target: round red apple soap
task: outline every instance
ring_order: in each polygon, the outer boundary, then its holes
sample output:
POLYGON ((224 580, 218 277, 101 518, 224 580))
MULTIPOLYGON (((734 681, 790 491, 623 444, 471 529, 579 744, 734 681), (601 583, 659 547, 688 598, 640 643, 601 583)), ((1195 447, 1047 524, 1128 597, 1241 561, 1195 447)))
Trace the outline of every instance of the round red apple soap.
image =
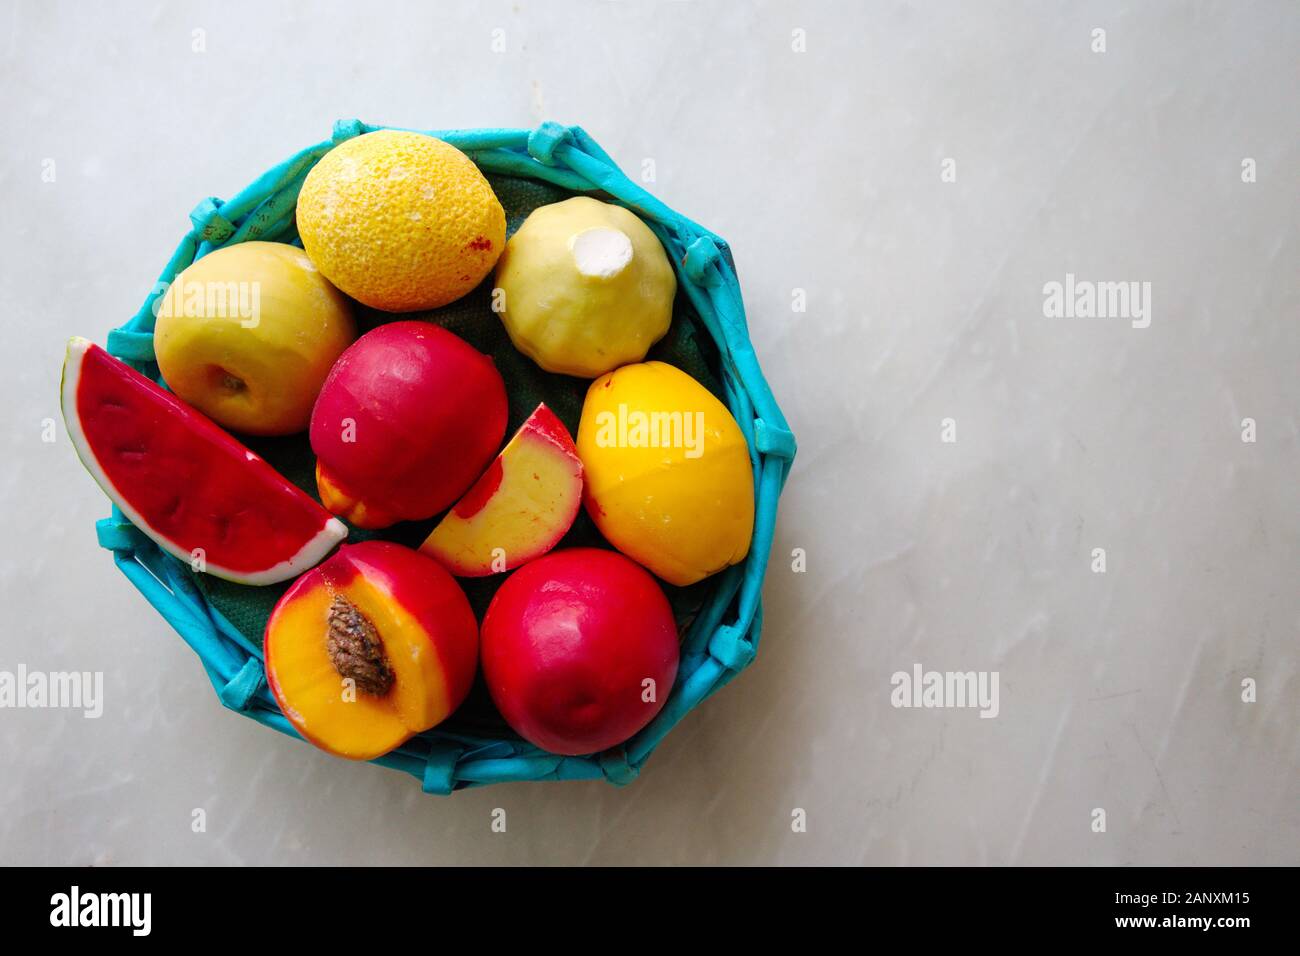
POLYGON ((402 321, 379 326, 354 342, 331 369, 312 412, 310 444, 317 457, 317 484, 324 507, 362 528, 383 528, 398 521, 430 518, 456 501, 481 474, 498 451, 505 432, 508 410, 504 383, 492 360, 446 329, 422 321, 402 321))
POLYGON ((564 755, 590 754, 615 746, 644 728, 663 707, 678 671, 679 649, 676 624, 669 602, 651 574, 618 552, 593 548, 574 548, 553 552, 517 569, 498 590, 483 621, 481 636, 482 667, 490 694, 507 723, 525 739, 546 751, 564 755))

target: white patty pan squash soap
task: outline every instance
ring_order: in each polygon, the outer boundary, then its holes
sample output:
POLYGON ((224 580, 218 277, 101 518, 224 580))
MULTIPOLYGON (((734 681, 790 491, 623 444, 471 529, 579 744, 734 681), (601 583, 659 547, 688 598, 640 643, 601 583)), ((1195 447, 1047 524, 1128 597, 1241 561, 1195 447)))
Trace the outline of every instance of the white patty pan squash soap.
POLYGON ((503 294, 500 314, 514 346, 548 371, 592 379, 623 365, 642 361, 650 347, 668 331, 677 281, 661 243, 645 223, 629 210, 588 197, 576 197, 534 210, 508 242, 496 268, 496 284, 503 294))

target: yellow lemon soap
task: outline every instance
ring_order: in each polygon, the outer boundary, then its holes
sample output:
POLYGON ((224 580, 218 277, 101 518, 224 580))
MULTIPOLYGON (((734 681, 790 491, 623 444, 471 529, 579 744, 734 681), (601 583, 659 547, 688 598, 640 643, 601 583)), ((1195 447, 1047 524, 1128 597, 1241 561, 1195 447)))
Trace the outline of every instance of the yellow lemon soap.
POLYGON ((343 292, 367 305, 392 313, 437 308, 468 294, 492 269, 504 248, 506 222, 502 206, 477 166, 460 150, 436 138, 413 132, 381 130, 347 140, 327 153, 307 176, 297 201, 297 225, 305 249, 322 273, 343 292))

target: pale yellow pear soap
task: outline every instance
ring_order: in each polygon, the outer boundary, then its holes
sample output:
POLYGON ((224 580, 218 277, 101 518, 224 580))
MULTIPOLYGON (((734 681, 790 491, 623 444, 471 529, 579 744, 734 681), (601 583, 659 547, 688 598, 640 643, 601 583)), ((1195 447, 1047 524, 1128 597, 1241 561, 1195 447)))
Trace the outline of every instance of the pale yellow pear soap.
POLYGON ((755 509, 753 468, 746 439, 728 409, 710 392, 683 371, 659 361, 626 365, 593 381, 583 406, 576 444, 585 472, 585 507, 602 534, 615 547, 672 585, 687 586, 738 562, 747 555, 753 532, 755 509))
POLYGON ((496 268, 497 307, 513 345, 547 371, 592 379, 621 365, 642 361, 650 347, 668 332, 677 281, 661 243, 645 223, 628 209, 587 197, 576 197, 534 210, 507 244, 496 268))
POLYGON ((333 364, 357 336, 350 302, 322 276, 303 250, 283 243, 248 241, 212 251, 179 274, 159 302, 154 333, 155 357, 168 387, 185 402, 227 428, 251 435, 286 435, 306 430, 317 396, 333 364))

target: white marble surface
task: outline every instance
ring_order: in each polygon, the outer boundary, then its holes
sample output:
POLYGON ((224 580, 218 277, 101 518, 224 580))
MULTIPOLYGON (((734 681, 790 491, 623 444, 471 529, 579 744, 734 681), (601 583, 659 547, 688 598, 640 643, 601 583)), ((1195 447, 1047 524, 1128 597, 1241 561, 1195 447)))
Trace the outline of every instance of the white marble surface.
POLYGON ((1300 863, 1300 587, 1300 303, 1297 106, 1300 11, 1293 3, 931 4, 637 2, 317 5, 277 2, 83 4, 8 0, 0 11, 0 94, 7 114, 0 156, 4 443, 0 669, 103 670, 106 711, 97 721, 60 711, 0 710, 0 863, 1300 863), (545 117, 585 125, 628 170, 654 158, 659 196, 733 242, 759 353, 802 446, 780 513, 761 654, 749 672, 679 725, 629 789, 594 783, 502 786, 435 799, 402 774, 334 760, 220 708, 195 658, 95 546, 93 524, 107 506, 64 439, 42 443, 67 335, 103 337, 136 309, 203 196, 225 196, 348 116, 415 127, 533 125, 545 117), (924 667, 999 672, 1000 714, 891 707, 891 673, 924 667), (1065 277, 1151 282, 1151 321, 1043 317, 1043 285, 1065 277), (807 549, 807 573, 791 572, 791 549, 807 549), (507 833, 489 831, 494 808, 507 810, 507 833), (792 809, 807 811, 807 833, 791 832, 792 809), (1106 549, 1107 573, 1092 572, 1093 548, 1106 549), (1257 681, 1257 702, 1242 702, 1242 679, 1257 681), (955 420, 957 442, 941 442, 942 419, 955 420), (1256 160, 1257 182, 1241 181, 1244 157, 1256 160), (1256 420, 1257 442, 1241 441, 1244 417, 1256 420), (191 832, 193 809, 207 812, 207 832, 191 832), (1093 808, 1106 810, 1106 832, 1092 833, 1093 808), (1106 29, 1106 53, 1090 50, 1096 27, 1106 29), (956 182, 941 181, 943 159, 956 160, 956 182))

